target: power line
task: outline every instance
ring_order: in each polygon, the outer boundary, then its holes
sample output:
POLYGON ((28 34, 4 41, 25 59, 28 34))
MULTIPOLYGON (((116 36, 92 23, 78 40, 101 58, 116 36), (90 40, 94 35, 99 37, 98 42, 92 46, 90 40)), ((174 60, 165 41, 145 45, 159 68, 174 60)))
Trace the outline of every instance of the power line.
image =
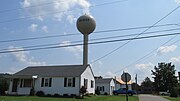
MULTIPOLYGON (((102 41, 87 43, 91 45, 100 44, 110 43, 123 41, 134 40, 146 39, 153 38, 162 37, 169 36, 180 35, 180 33, 172 33, 168 34, 163 34, 151 36, 138 37, 134 38, 120 39, 119 39, 114 40, 102 41)), ((57 48, 70 47, 82 45, 84 44, 73 44, 71 45, 62 45, 47 47, 34 48, 22 49, 16 49, 12 50, 14 49, 10 49, 7 51, 0 51, 0 53, 8 53, 13 52, 28 51, 37 50, 48 49, 57 48)))
MULTIPOLYGON (((119 70, 113 73, 115 74, 121 71, 126 68, 128 68, 135 64, 136 64, 141 61, 146 59, 152 56, 151 54, 155 52, 158 48, 156 48, 154 49, 147 54, 138 59, 130 64, 126 66, 120 70, 119 70)), ((171 38, 167 41, 161 45, 159 47, 163 46, 173 40, 173 39, 177 37, 177 35, 171 38)), ((171 45, 176 43, 180 41, 180 40, 178 40, 173 43, 171 45)))
MULTIPOLYGON (((26 7, 13 8, 9 9, 0 10, 0 13, 5 13, 17 10, 21 10, 25 9, 38 7, 45 6, 57 3, 56 1, 51 1, 53 2, 48 2, 35 5, 33 5, 26 7)), ((129 1, 127 0, 116 0, 118 1, 109 2, 96 5, 93 6, 92 4, 92 7, 97 6, 101 6, 102 4, 105 5, 117 3, 125 1, 129 1)), ((65 1, 62 1, 58 2, 58 3, 62 2, 66 2, 65 1)))
MULTIPOLYGON (((91 41, 101 40, 110 39, 121 38, 129 36, 134 36, 140 34, 138 33, 135 34, 123 35, 114 36, 110 37, 112 36, 108 37, 105 37, 92 39, 88 40, 91 41)), ((51 44, 45 44, 39 45, 27 46, 23 47, 25 46, 21 46, 24 48, 31 48, 38 47, 51 46, 62 44, 63 43, 53 43, 51 44)), ((148 35, 152 33, 166 32, 171 31, 180 30, 180 28, 175 28, 177 29, 173 29, 161 30, 149 32, 144 33, 143 35, 149 34, 148 35)), ((82 40, 78 41, 75 41, 71 42, 72 44, 82 42, 82 40)), ((7 49, 1 49, 0 51, 9 50, 7 49)), ((21 41, 23 41, 22 39, 21 41)))
MULTIPOLYGON (((146 29, 141 33, 139 35, 135 36, 135 38, 143 34, 154 26, 156 25, 167 17, 178 9, 180 8, 180 6, 177 6, 177 7, 163 17, 156 22, 151 26, 146 29)), ((129 41, 120 46, 116 48, 104 55, 92 62, 90 63, 92 64, 110 55, 115 52, 121 48, 125 46, 133 40, 129 40, 129 41)))
MULTIPOLYGON (((134 62, 124 67, 127 67, 125 68, 132 66, 134 64, 136 64, 141 61, 146 59, 150 57, 150 56, 149 55, 155 52, 155 50, 156 52, 158 48, 162 46, 163 46, 171 41, 175 38, 177 37, 177 35, 171 38, 167 41, 161 45, 157 48, 154 49, 147 54, 140 58, 134 62), (148 56, 149 56, 149 57, 148 57, 148 56)), ((176 43, 178 42, 177 40, 176 43)))
MULTIPOLYGON (((50 5, 55 3, 54 0, 53 2, 49 2, 36 5, 32 5, 27 7, 13 8, 10 9, 0 10, 0 13, 5 13, 17 10, 28 9, 29 8, 33 8, 41 6, 45 6, 50 5)), ((60 1, 63 2, 65 1, 60 1)))
MULTIPOLYGON (((61 37, 74 36, 81 35, 78 33, 68 33, 70 34, 62 35, 52 35, 37 37, 24 38, 16 39, 2 40, 0 40, 0 43, 14 42, 23 41, 36 40, 43 39, 54 38, 61 37)), ((97 31, 93 33, 96 33, 98 34, 103 33, 113 32, 124 31, 131 30, 142 29, 150 27, 152 26, 140 26, 142 27, 136 27, 122 28, 115 29, 103 30, 97 31)), ((179 26, 180 23, 172 23, 170 24, 165 24, 153 26, 152 27, 156 28, 157 27, 173 26, 179 26)), ((128 35, 123 35, 120 37, 130 36, 139 35, 137 34, 132 34, 128 35)), ((179 28, 175 28, 177 29, 173 29, 163 30, 164 31, 168 31, 179 30, 179 28)), ((159 32, 161 32, 160 30, 159 32)))
MULTIPOLYGON (((73 9, 71 10, 58 11, 54 12, 49 12, 45 14, 41 14, 32 16, 28 16, 19 18, 12 19, 1 21, 0 20, 0 24, 5 23, 9 23, 10 22, 22 20, 26 19, 35 18, 41 16, 48 16, 49 15, 61 13, 73 11, 78 9, 73 9)), ((108 5, 122 2, 126 1, 128 0, 120 0, 116 1, 110 2, 94 5, 90 6, 89 8, 100 6, 108 5)), ((83 8, 79 8, 79 10, 85 9, 83 8)))

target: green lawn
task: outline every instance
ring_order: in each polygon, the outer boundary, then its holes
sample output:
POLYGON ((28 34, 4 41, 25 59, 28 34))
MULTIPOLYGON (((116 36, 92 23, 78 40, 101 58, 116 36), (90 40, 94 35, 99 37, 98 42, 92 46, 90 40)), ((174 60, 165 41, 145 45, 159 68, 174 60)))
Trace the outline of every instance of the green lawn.
MULTIPOLYGON (((86 97, 83 99, 67 98, 57 98, 45 97, 41 97, 33 96, 35 97, 29 96, 0 96, 0 101, 126 101, 126 99, 124 95, 120 95, 116 96, 96 96, 86 97)), ((138 97, 136 96, 129 96, 129 101, 138 101, 138 97)))
POLYGON ((171 101, 180 101, 180 97, 176 98, 170 97, 163 97, 171 101))

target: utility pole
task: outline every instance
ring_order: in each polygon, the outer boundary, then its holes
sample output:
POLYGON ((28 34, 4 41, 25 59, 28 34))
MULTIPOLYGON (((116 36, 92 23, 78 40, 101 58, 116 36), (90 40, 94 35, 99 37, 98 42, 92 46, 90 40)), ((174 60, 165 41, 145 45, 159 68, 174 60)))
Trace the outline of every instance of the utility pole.
POLYGON ((135 82, 136 82, 135 89, 137 94, 138 94, 137 91, 138 93, 138 88, 137 79, 137 75, 136 73, 135 82))
POLYGON ((126 101, 128 101, 128 91, 127 78, 127 73, 125 73, 125 77, 126 83, 125 81, 126 85, 126 101))

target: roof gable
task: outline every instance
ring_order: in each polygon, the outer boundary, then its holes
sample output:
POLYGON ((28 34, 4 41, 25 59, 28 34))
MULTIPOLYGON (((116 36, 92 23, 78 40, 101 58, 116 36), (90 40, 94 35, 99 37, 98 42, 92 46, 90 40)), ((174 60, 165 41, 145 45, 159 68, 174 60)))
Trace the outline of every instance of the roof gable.
POLYGON ((65 65, 63 66, 38 66, 28 67, 18 72, 13 75, 13 78, 30 77, 30 79, 33 75, 37 75, 39 77, 76 77, 80 76, 83 72, 88 66, 86 67, 82 65, 65 65))
POLYGON ((103 78, 101 79, 95 79, 95 82, 98 83, 109 83, 114 79, 112 78, 103 78))

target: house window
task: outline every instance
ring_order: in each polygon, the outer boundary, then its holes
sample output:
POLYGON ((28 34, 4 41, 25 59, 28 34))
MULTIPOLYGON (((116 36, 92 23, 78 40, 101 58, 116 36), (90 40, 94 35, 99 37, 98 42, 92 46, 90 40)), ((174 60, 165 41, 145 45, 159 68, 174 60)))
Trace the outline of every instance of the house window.
POLYGON ((75 87, 75 77, 70 77, 66 78, 65 76, 64 81, 64 87, 75 87))
POLYGON ((101 88, 100 86, 100 91, 104 91, 104 86, 102 86, 101 88))
POLYGON ((27 87, 32 87, 32 79, 21 79, 20 82, 20 88, 27 87))
POLYGON ((68 78, 67 85, 68 83, 68 87, 72 87, 72 82, 73 84, 72 79, 73 78, 68 78))
POLYGON ((32 83, 32 80, 30 79, 24 79, 24 87, 31 87, 32 83))
POLYGON ((41 87, 51 87, 52 83, 52 78, 42 78, 41 83, 41 87))
POLYGON ((84 77, 84 87, 87 88, 88 88, 88 79, 85 79, 84 77))
POLYGON ((91 88, 95 87, 94 86, 94 82, 95 81, 91 80, 91 88))
POLYGON ((45 80, 45 85, 44 83, 45 87, 48 87, 49 83, 49 79, 47 77, 45 80))

